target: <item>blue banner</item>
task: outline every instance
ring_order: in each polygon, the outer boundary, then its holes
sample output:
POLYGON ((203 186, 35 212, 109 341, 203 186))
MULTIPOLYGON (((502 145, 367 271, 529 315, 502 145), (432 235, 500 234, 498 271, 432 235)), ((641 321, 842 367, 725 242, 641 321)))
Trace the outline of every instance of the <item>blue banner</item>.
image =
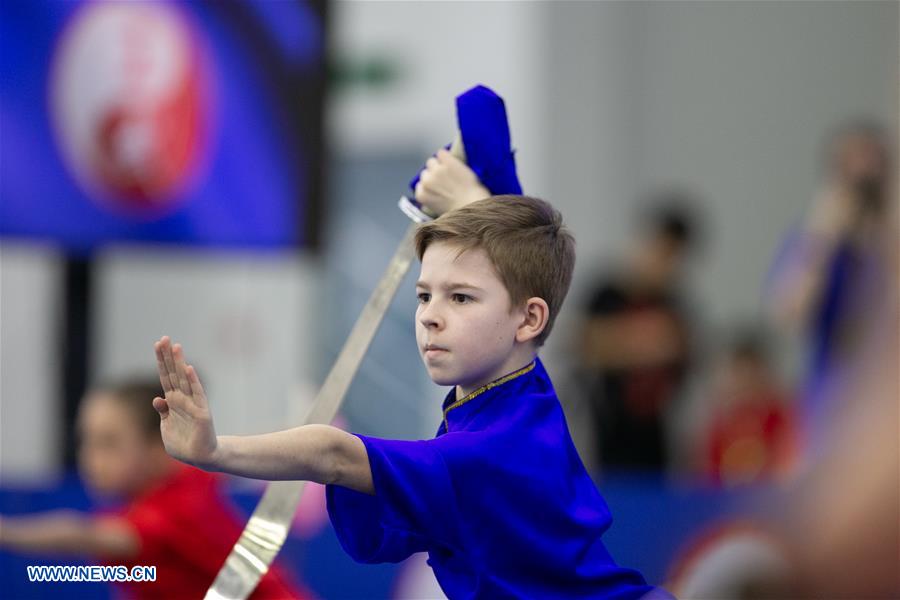
POLYGON ((63 2, 56 0, 5 0, 0 7, 0 234, 5 238, 31 238, 58 244, 71 252, 82 253, 109 242, 156 242, 210 246, 276 247, 304 245, 307 241, 307 209, 318 189, 320 127, 325 45, 322 15, 305 2, 63 2))

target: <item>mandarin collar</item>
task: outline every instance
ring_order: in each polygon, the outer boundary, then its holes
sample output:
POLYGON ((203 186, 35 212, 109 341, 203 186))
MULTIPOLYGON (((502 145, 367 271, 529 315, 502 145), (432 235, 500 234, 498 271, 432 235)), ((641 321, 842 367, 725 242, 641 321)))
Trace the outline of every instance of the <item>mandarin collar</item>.
MULTIPOLYGON (((449 420, 447 415, 465 405, 473 406, 469 403, 477 398, 480 404, 497 393, 501 393, 504 389, 509 387, 509 383, 533 371, 534 371, 540 360, 536 358, 531 363, 482 386, 459 399, 455 400, 455 387, 449 391, 443 403, 442 410, 443 415, 442 428, 445 432, 449 431, 449 420)), ((457 412, 454 416, 460 416, 457 412)))

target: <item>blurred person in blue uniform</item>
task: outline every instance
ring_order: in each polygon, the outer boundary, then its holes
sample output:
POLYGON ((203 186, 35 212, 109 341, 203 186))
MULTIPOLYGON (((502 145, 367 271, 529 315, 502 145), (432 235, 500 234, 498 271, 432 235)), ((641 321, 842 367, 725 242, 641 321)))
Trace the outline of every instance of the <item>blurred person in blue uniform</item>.
POLYGON ((789 233, 775 261, 768 283, 768 305, 773 316, 783 328, 799 332, 808 343, 809 356, 800 396, 805 453, 815 454, 822 445, 830 414, 837 409, 836 399, 843 396, 862 344, 871 329, 881 327, 872 303, 887 296, 896 279, 887 256, 893 230, 890 221, 890 145, 886 132, 876 124, 861 120, 840 126, 826 142, 824 185, 800 223, 789 233))
MULTIPOLYGON (((761 553, 759 542, 753 553, 764 561, 763 568, 744 568, 728 573, 722 559, 723 544, 709 546, 695 564, 694 589, 699 597, 725 597, 725 589, 740 589, 746 598, 897 598, 900 594, 896 563, 900 544, 900 442, 897 435, 900 383, 896 374, 900 355, 900 207, 895 185, 896 164, 886 131, 868 121, 856 121, 839 127, 826 143, 825 183, 801 223, 790 232, 774 264, 768 288, 769 308, 782 326, 788 326, 808 337, 810 358, 800 391, 806 440, 790 484, 749 504, 747 515, 757 540, 767 539, 761 553)), ((731 550, 730 563, 753 566, 750 552, 740 556, 731 550)), ((672 585, 679 592, 688 588, 672 585)))
MULTIPOLYGON (((155 346, 165 398, 155 398, 167 450, 175 457, 202 468, 264 479, 305 479, 327 484, 329 512, 341 543, 351 556, 362 562, 395 562, 424 551, 439 583, 449 598, 670 598, 664 590, 647 585, 640 573, 616 565, 600 538, 611 523, 611 515, 575 450, 555 391, 538 355, 567 294, 574 263, 574 240, 563 225, 560 214, 544 201, 522 196, 498 196, 472 202, 450 202, 444 215, 418 229, 415 246, 422 265, 417 287, 416 339, 428 373, 437 384, 452 386, 443 404, 443 418, 434 439, 415 441, 388 440, 350 434, 331 426, 313 425, 257 436, 216 436, 208 401, 194 369, 184 361, 183 349, 164 336, 155 346)), ((417 197, 428 209, 439 205, 438 173, 444 170, 469 176, 469 184, 477 183, 449 153, 441 152, 429 166, 431 173, 421 179, 417 197)))
POLYGON ((797 563, 796 585, 799 597, 844 597, 895 598, 900 592, 896 569, 900 535, 900 451, 897 433, 899 388, 896 368, 900 359, 900 272, 896 157, 887 130, 864 118, 843 124, 832 133, 825 146, 825 182, 803 219, 788 235, 772 269, 768 292, 769 307, 777 320, 805 337, 809 345, 809 356, 801 391, 804 444, 795 494, 787 505, 784 521, 797 563))

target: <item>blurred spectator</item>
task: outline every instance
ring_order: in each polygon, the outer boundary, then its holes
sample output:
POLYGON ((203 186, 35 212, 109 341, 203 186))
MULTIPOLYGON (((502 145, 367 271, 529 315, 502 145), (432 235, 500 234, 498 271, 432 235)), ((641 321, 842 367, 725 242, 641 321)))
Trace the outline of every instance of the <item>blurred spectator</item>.
POLYGON ((897 249, 897 212, 891 218, 894 237, 890 244, 891 285, 884 296, 873 299, 870 305, 872 319, 878 326, 867 329, 852 364, 847 367, 848 378, 837 398, 837 410, 829 416, 829 427, 817 460, 801 481, 783 516, 793 552, 797 559, 797 598, 900 598, 900 579, 897 567, 900 554, 900 439, 898 435, 900 386, 897 369, 900 359, 900 311, 897 249))
POLYGON ((884 296, 872 299, 870 306, 873 327, 863 330, 857 351, 845 366, 846 379, 836 394, 836 411, 827 415, 827 436, 822 436, 821 451, 790 487, 754 498, 741 518, 723 523, 695 538, 674 564, 668 586, 679 598, 806 599, 837 598, 893 599, 900 597, 897 561, 900 546, 900 440, 897 435, 899 386, 897 367, 900 356, 900 310, 896 211, 889 230, 895 232, 883 255, 891 268, 893 284, 884 296))
POLYGON ((897 171, 886 132, 874 124, 856 121, 842 127, 829 139, 826 149, 827 181, 802 224, 791 234, 775 267, 771 289, 771 306, 775 316, 806 334, 811 344, 811 356, 802 391, 810 446, 804 454, 804 473, 783 517, 796 560, 797 597, 897 598, 900 591, 896 565, 900 543, 900 448, 898 444, 898 387, 897 366, 900 359, 900 261, 898 257, 898 200, 893 176, 897 171))
POLYGON ((760 334, 748 329, 735 336, 716 369, 710 398, 711 420, 703 449, 706 479, 725 487, 763 482, 786 470, 790 460, 793 443, 793 426, 789 398, 772 369, 764 340, 760 334))
POLYGON ((692 580, 682 577, 685 586, 673 588, 688 597, 690 589, 704 591, 697 597, 784 598, 900 598, 897 562, 900 540, 900 447, 897 431, 900 384, 896 373, 900 354, 900 225, 887 136, 879 127, 858 121, 838 130, 827 145, 827 181, 803 223, 790 234, 775 266, 770 291, 771 311, 784 323, 799 329, 811 339, 811 362, 801 391, 807 414, 806 434, 814 443, 803 455, 803 469, 789 488, 770 497, 762 496, 751 506, 752 527, 757 533, 753 549, 745 542, 741 557, 723 543, 708 544, 701 557, 692 559, 692 580), (726 571, 725 553, 732 564, 751 565, 751 551, 763 567, 726 571))
POLYGON ((810 344, 810 357, 801 391, 804 427, 811 453, 822 444, 824 418, 836 408, 834 399, 841 395, 848 379, 848 372, 868 328, 880 326, 872 318, 871 302, 875 299, 884 297, 896 282, 887 261, 886 251, 893 242, 888 211, 890 153, 887 135, 876 125, 862 120, 840 127, 826 143, 824 186, 800 224, 789 235, 775 263, 769 282, 769 306, 779 324, 801 332, 810 344))
MULTIPOLYGON (((110 565, 155 566, 157 570, 155 582, 131 582, 121 584, 130 596, 138 598, 199 598, 204 595, 243 529, 222 495, 217 476, 177 462, 169 457, 162 444, 158 417, 151 402, 161 391, 157 378, 145 380, 133 380, 96 389, 88 393, 82 402, 78 416, 79 462, 81 474, 92 492, 126 499, 122 510, 91 515, 72 511, 58 511, 26 517, 3 517, 0 526, 0 547, 19 552, 80 556, 110 565)), ((262 580, 251 598, 302 598, 310 595, 299 591, 276 566, 262 580)))
POLYGON ((659 470, 668 466, 665 415, 682 387, 689 362, 691 334, 690 320, 680 294, 682 268, 696 239, 695 220, 689 209, 690 199, 676 192, 658 196, 643 216, 635 243, 623 262, 595 283, 585 309, 586 319, 580 333, 579 361, 599 438, 597 463, 606 469, 637 468, 659 470))

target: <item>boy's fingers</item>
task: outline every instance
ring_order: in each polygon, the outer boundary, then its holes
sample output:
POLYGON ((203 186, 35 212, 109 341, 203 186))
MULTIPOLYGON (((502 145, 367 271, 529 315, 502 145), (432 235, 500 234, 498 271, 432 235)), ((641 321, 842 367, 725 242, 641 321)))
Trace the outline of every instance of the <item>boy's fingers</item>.
POLYGON ((161 419, 167 418, 169 411, 168 402, 163 398, 157 397, 154 398, 152 403, 154 408, 160 415, 161 419))
POLYGON ((178 387, 183 393, 189 396, 191 395, 191 387, 189 383, 185 369, 185 364, 183 354, 183 350, 180 344, 175 344, 172 349, 177 376, 178 387))
POLYGON ((427 159, 425 165, 427 170, 428 169, 436 169, 439 165, 440 164, 437 158, 433 157, 427 159))
POLYGON ((154 349, 157 361, 158 372, 160 380, 164 393, 168 393, 174 390, 174 389, 169 378, 167 369, 161 348, 161 343, 157 341, 154 345, 154 349))
POLYGON ((192 365, 187 365, 186 368, 187 377, 194 397, 196 402, 202 406, 206 405, 206 399, 204 390, 195 369, 192 365))
POLYGON ((165 336, 160 340, 160 345, 167 373, 167 377, 172 391, 179 389, 176 369, 169 338, 165 336))
POLYGON ((417 184, 414 192, 416 199, 420 201, 420 202, 428 200, 427 191, 424 184, 420 180, 417 184))
POLYGON ((438 152, 437 156, 440 163, 446 165, 451 165, 456 166, 462 165, 466 164, 450 152, 444 149, 442 149, 438 152))

